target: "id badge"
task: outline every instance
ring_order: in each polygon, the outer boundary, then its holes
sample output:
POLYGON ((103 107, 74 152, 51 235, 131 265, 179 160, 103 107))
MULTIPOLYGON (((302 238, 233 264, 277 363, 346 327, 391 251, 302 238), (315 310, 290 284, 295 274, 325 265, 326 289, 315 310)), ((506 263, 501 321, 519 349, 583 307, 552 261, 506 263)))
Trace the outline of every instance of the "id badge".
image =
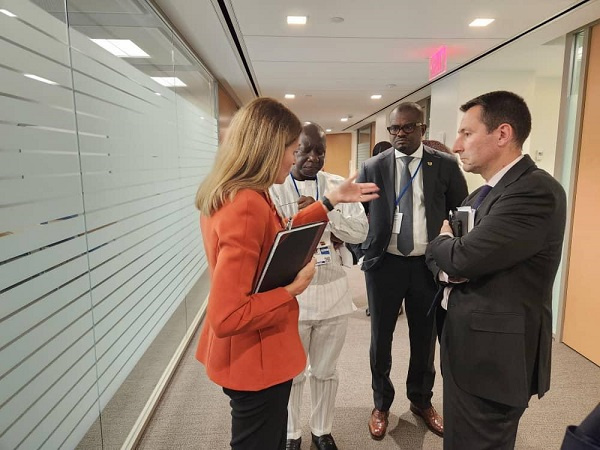
POLYGON ((331 262, 332 258, 329 247, 324 241, 321 241, 318 246, 315 253, 316 265, 317 266, 325 265, 331 262))
POLYGON ((392 230, 392 233, 399 234, 400 232, 403 213, 398 212, 394 213, 394 214, 392 230))

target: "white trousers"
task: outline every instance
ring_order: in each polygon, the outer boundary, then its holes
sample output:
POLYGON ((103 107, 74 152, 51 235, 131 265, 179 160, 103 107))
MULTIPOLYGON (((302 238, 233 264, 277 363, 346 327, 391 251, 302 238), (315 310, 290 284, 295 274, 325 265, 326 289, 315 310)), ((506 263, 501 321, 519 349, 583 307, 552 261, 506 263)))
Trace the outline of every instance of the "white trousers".
POLYGON ((310 423, 311 432, 317 436, 331 433, 338 383, 337 364, 345 339, 348 323, 348 314, 329 319, 310 321, 299 321, 299 333, 308 359, 306 369, 294 378, 289 399, 288 408, 287 439, 298 439, 301 435, 300 411, 305 381, 308 377, 311 391, 311 408, 310 423))

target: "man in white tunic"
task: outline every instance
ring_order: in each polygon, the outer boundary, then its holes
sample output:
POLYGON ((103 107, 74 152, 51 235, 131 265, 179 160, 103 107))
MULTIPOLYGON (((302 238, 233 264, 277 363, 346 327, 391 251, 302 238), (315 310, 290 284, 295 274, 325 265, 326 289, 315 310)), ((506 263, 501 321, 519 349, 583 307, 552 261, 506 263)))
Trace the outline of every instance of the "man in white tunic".
POLYGON ((338 380, 336 366, 345 339, 348 322, 348 315, 356 309, 353 304, 346 273, 342 262, 352 265, 352 256, 342 243, 356 244, 364 241, 368 232, 368 221, 361 203, 338 204, 334 209, 327 200, 327 193, 343 181, 342 177, 321 171, 325 161, 326 145, 325 133, 319 125, 309 122, 303 128, 298 149, 295 154, 296 160, 290 175, 283 184, 273 186, 270 191, 274 203, 283 216, 292 217, 296 212, 317 200, 321 200, 331 210, 328 214, 329 222, 317 250, 317 270, 312 282, 303 294, 297 297, 300 308, 299 323, 299 333, 308 358, 306 370, 294 378, 288 406, 287 449, 300 449, 301 439, 300 408, 305 380, 309 379, 312 405, 310 420, 312 440, 319 450, 336 450, 337 446, 331 434, 338 380))

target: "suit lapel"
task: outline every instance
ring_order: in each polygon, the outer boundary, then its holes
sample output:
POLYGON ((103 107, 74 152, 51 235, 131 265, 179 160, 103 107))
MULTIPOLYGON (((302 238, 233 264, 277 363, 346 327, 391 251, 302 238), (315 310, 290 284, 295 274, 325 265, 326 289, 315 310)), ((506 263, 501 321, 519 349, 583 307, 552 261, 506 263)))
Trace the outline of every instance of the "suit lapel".
POLYGON ((390 154, 389 155, 385 155, 379 165, 380 174, 383 181, 383 185, 388 205, 388 209, 391 218, 395 205, 395 191, 396 167, 395 152, 392 146, 390 154))
POLYGON ((430 210, 432 206, 430 201, 429 203, 426 199, 433 199, 435 194, 435 186, 439 171, 440 164, 439 163, 439 157, 433 154, 424 146, 421 170, 422 170, 423 188, 423 193, 425 200, 425 205, 426 217, 428 222, 432 216, 430 210))
MULTIPOLYGON (((523 174, 535 167, 535 164, 529 155, 524 155, 524 157, 508 171, 492 189, 478 208, 475 218, 475 226, 480 222, 482 218, 486 216, 494 203, 501 195, 507 186, 518 180, 523 174)), ((468 204, 472 204, 477 197, 480 189, 477 189, 470 197, 468 204)))

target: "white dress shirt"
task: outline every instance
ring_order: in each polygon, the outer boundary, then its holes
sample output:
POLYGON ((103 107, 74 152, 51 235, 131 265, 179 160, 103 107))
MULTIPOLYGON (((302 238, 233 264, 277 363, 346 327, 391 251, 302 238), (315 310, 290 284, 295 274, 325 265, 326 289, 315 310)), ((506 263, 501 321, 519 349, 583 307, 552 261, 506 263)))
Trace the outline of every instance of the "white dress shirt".
MULTIPOLYGON (((413 197, 413 232, 414 248, 408 256, 419 256, 424 255, 428 242, 426 217, 425 214, 425 201, 423 187, 423 169, 421 166, 412 183, 413 197)), ((395 189, 395 202, 406 185, 406 181, 400 179, 404 164, 401 158, 405 156, 409 156, 413 157, 409 165, 410 175, 414 175, 422 161, 423 153, 423 144, 421 144, 417 150, 411 155, 406 155, 395 149, 396 166, 395 189)), ((397 242, 398 234, 393 232, 390 241, 388 245, 387 252, 393 254, 403 256, 397 249, 397 242)), ((393 212, 398 212, 397 206, 393 212)))
MULTIPOLYGON (((329 248, 332 259, 329 264, 318 266, 314 277, 311 283, 305 291, 297 297, 300 307, 299 320, 322 320, 350 313, 357 309, 352 302, 352 296, 350 292, 346 273, 342 266, 342 259, 338 250, 335 250, 330 237, 331 233, 343 241, 354 244, 362 243, 366 238, 368 231, 368 221, 361 203, 339 203, 328 214, 329 221, 322 238, 329 248)), ((291 175, 287 177, 285 182, 280 185, 273 185, 269 190, 274 204, 280 213, 285 217, 291 217, 298 212, 298 200, 300 195, 309 196, 317 200, 322 200, 324 195, 344 181, 342 177, 321 171, 317 175, 317 180, 308 180, 304 181, 292 180, 291 175)), ((341 251, 348 251, 343 247, 341 251)))

